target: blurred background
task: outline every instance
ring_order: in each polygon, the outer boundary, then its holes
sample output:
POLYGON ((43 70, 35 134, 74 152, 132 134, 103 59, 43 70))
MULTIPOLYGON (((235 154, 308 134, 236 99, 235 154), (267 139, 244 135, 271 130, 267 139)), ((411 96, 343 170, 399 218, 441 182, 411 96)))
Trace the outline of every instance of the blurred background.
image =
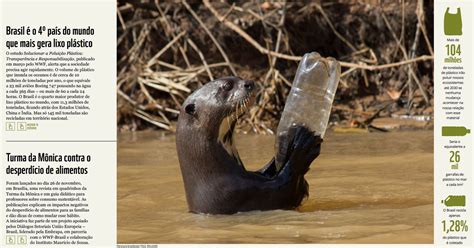
POLYGON ((385 1, 380 0, 308 1, 289 2, 281 1, 197 1, 119 0, 117 12, 117 60, 118 126, 120 131, 131 131, 147 129, 160 129, 174 132, 180 107, 188 95, 203 84, 223 76, 235 75, 256 81, 260 86, 256 103, 239 123, 236 129, 245 133, 272 133, 276 128, 299 61, 304 53, 315 51, 324 56, 333 56, 341 62, 342 74, 333 107, 330 122, 335 131, 376 130, 432 128, 433 111, 433 1, 411 0, 385 1))

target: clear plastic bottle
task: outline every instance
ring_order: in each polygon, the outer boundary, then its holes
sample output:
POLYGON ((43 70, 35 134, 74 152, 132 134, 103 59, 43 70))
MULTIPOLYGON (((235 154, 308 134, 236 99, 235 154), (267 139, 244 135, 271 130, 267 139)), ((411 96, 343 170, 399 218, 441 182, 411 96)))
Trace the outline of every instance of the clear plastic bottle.
POLYGON ((319 53, 314 52, 305 54, 300 62, 289 94, 277 130, 277 138, 275 146, 277 154, 276 159, 277 170, 281 168, 285 159, 289 140, 288 131, 291 126, 300 125, 306 126, 317 135, 324 136, 329 119, 332 105, 337 88, 340 76, 340 65, 335 59, 330 57, 326 58, 321 57, 319 53))

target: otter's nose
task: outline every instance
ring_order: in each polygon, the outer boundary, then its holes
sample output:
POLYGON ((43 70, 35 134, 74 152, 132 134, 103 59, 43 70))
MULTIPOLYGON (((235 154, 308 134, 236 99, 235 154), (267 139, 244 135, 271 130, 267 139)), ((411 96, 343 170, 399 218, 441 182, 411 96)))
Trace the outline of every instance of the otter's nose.
POLYGON ((254 82, 250 80, 246 80, 244 83, 244 88, 248 91, 250 92, 251 91, 255 88, 255 84, 254 82))

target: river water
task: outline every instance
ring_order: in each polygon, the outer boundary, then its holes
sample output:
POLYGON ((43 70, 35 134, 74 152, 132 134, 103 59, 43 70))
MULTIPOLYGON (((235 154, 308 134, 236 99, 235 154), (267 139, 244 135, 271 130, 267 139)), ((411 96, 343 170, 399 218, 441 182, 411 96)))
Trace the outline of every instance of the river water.
MULTIPOLYGON (((328 133, 322 147, 322 154, 313 163, 306 177, 310 187, 310 196, 297 211, 257 211, 226 216, 221 214, 216 216, 188 213, 176 151, 174 135, 166 135, 161 132, 120 133, 118 151, 118 243, 336 243, 433 243, 433 131, 402 131, 404 132, 348 134, 328 133)), ((242 160, 248 169, 258 169, 272 157, 274 137, 261 135, 237 135, 237 144, 242 160)))

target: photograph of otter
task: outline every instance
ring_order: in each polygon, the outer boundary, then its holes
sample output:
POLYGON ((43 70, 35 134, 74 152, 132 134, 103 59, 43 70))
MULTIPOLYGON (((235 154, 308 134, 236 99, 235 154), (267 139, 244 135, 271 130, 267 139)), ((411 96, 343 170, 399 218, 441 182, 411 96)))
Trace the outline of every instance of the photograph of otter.
POLYGON ((118 196, 117 236, 119 244, 192 243, 323 243, 409 243, 433 243, 433 1, 411 0, 384 1, 380 0, 284 1, 263 0, 241 1, 219 0, 118 0, 117 6, 118 196))

